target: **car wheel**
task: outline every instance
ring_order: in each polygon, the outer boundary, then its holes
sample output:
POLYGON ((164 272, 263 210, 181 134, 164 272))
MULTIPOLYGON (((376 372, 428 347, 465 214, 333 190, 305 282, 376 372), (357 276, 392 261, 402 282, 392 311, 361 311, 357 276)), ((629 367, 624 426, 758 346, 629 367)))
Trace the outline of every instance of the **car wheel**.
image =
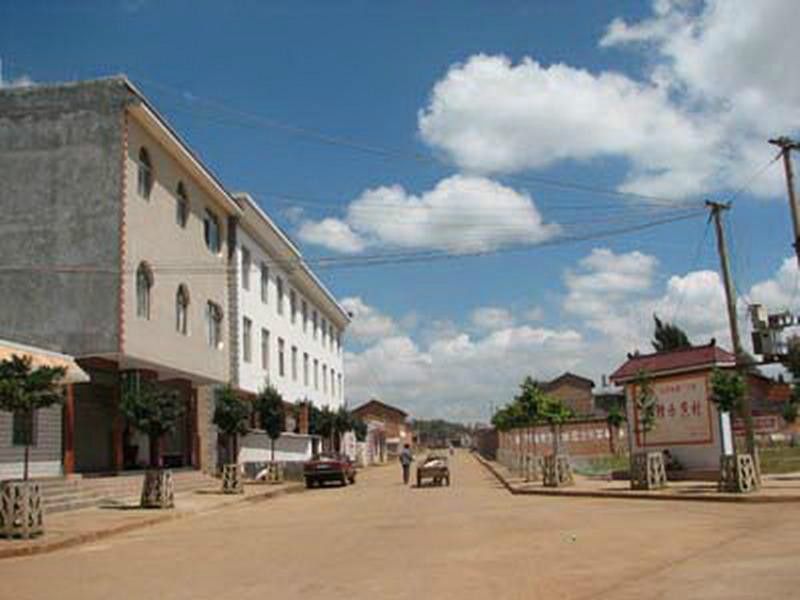
POLYGON ((310 478, 306 478, 305 482, 306 486, 306 488, 310 489, 314 487, 314 480, 310 478))
POLYGON ((343 475, 341 479, 341 484, 344 488, 345 487, 348 485, 348 481, 347 477, 343 475))

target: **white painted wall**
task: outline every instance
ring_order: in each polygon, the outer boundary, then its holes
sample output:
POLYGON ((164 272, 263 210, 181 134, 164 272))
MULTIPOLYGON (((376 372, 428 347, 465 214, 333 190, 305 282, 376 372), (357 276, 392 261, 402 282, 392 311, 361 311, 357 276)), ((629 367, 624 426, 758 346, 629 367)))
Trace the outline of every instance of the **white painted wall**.
POLYGON ((236 268, 238 272, 239 329, 239 388, 256 393, 263 387, 267 378, 281 393, 288 402, 309 399, 318 407, 327 405, 336 408, 344 402, 343 349, 331 342, 330 335, 322 337, 321 318, 330 323, 329 315, 322 313, 319 307, 312 304, 302 290, 295 288, 287 273, 276 265, 267 253, 240 227, 236 251, 236 268), (243 320, 246 316, 252 322, 251 359, 248 363, 244 359, 244 333, 243 320), (244 289, 242 267, 242 245, 249 250, 251 258, 249 289, 244 289), (262 329, 269 331, 269 364, 267 369, 262 368, 262 329), (269 273, 266 303, 261 298, 261 263, 268 265, 269 273), (283 280, 283 313, 278 313, 278 276, 283 280), (279 339, 283 339, 285 368, 283 376, 279 371, 279 339), (308 384, 304 380, 303 363, 304 352, 309 355, 308 384), (292 289, 296 296, 296 316, 293 324, 290 300, 292 289), (294 378, 292 366, 292 348, 297 348, 297 372, 294 378), (303 327, 302 301, 307 303, 307 322, 303 327), (317 311, 317 334, 315 339, 313 331, 313 311, 317 311), (318 363, 317 387, 314 384, 314 360, 318 363), (322 381, 323 365, 327 374, 327 384, 322 381), (335 387, 331 383, 331 368, 335 374, 335 387))
MULTIPOLYGON (((298 462, 308 460, 312 457, 312 444, 313 436, 300 434, 283 433, 275 442, 275 460, 279 462, 298 462)), ((239 463, 254 462, 269 462, 271 458, 271 446, 269 437, 262 431, 252 431, 242 438, 239 453, 239 463)))

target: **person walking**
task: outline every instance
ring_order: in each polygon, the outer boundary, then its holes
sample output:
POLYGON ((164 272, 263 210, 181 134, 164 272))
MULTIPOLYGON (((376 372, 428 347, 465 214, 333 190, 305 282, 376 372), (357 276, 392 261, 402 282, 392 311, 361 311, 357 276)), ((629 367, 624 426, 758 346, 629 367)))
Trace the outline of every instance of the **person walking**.
POLYGON ((414 459, 412 454, 410 448, 409 444, 405 444, 399 458, 402 468, 403 477, 403 481, 404 485, 408 485, 410 476, 410 466, 414 459))

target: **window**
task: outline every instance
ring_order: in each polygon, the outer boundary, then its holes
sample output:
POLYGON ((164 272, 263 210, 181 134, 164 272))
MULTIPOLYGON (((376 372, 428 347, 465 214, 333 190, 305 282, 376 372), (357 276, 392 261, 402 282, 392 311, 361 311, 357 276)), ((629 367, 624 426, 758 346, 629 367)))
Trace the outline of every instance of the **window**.
POLYGON ((283 293, 284 295, 283 286, 283 279, 280 277, 276 277, 277 297, 277 312, 279 315, 283 315, 283 293))
POLYGON ((268 267, 263 263, 261 263, 260 270, 260 277, 261 275, 260 283, 261 301, 266 304, 268 301, 268 293, 269 271, 268 267))
POLYGON ((298 351, 297 347, 293 346, 291 350, 291 357, 292 379, 293 381, 297 381, 298 377, 298 351))
POLYGON ((303 382, 304 386, 309 386, 309 354, 304 352, 303 357, 303 382))
POLYGON ((243 319, 243 361, 246 363, 252 363, 252 322, 249 318, 245 317, 243 319))
POLYGON ((313 375, 314 381, 314 389, 317 390, 319 389, 319 363, 318 359, 314 359, 314 371, 313 375))
POLYGON ((279 370, 279 374, 281 377, 285 376, 285 343, 283 339, 279 337, 278 342, 278 350, 279 370))
POLYGON ((15 446, 36 445, 36 411, 14 411, 12 415, 12 444, 15 446))
POLYGON ((210 347, 218 349, 222 346, 222 323, 223 317, 222 310, 218 305, 213 302, 209 301, 207 305, 206 317, 207 325, 207 339, 210 347))
POLYGON ((307 332, 308 318, 308 308, 306 300, 302 300, 301 305, 302 320, 303 328, 303 332, 305 333, 307 332))
POLYGON ((188 310, 190 298, 187 287, 182 283, 178 288, 176 295, 176 328, 177 332, 183 335, 188 335, 188 310))
POLYGON ((335 372, 333 368, 332 367, 330 371, 331 379, 331 396, 335 398, 336 394, 335 389, 335 385, 336 381, 335 376, 335 372))
POLYGON ((314 310, 312 315, 313 335, 313 339, 316 340, 318 336, 318 315, 316 310, 314 310))
POLYGON ((268 372, 270 367, 270 354, 269 350, 270 334, 268 330, 262 328, 261 333, 261 365, 263 370, 268 372))
POLYGON ((149 200, 154 182, 152 163, 150 159, 149 154, 146 148, 142 147, 139 152, 137 184, 137 189, 140 196, 145 199, 149 200))
POLYGON ((328 391, 328 375, 327 366, 323 363, 322 370, 322 375, 323 391, 326 395, 328 391))
POLYGON ((149 266, 144 262, 139 265, 136 275, 137 316, 146 319, 150 319, 151 294, 151 290, 153 286, 153 275, 149 266))
POLYGON ((182 182, 180 182, 177 187, 176 210, 176 222, 181 228, 185 228, 188 220, 189 210, 189 200, 184 186, 182 182))
POLYGON ((212 252, 217 253, 220 251, 221 247, 220 228, 219 219, 214 213, 207 209, 206 210, 204 220, 204 236, 206 245, 212 252))
POLYGON ((290 302, 290 315, 291 323, 294 324, 296 323, 297 309, 296 294, 294 290, 290 290, 289 296, 290 302))
POLYGON ((244 290, 249 290, 250 288, 251 255, 249 250, 246 246, 241 246, 241 259, 242 281, 242 286, 244 290))
POLYGON ((343 398, 343 378, 342 373, 338 374, 338 383, 339 399, 343 398))
POLYGON ((322 330, 321 337, 322 346, 325 347, 327 342, 327 323, 325 319, 323 317, 321 325, 322 330))

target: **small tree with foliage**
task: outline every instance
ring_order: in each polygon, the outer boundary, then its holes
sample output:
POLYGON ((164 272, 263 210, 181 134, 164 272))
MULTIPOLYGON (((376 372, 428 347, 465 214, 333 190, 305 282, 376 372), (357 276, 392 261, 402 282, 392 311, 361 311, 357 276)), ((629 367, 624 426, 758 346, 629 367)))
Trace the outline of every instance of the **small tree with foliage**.
POLYGON ((353 422, 353 430, 355 434, 357 442, 362 442, 366 441, 368 433, 368 428, 367 424, 364 420, 359 417, 354 417, 353 422))
POLYGON ((249 430, 250 406, 238 396, 235 390, 229 384, 215 389, 215 409, 213 417, 213 422, 226 437, 228 455, 233 463, 238 462, 238 437, 247 434, 249 430))
POLYGON ((691 344, 685 332, 675 324, 661 321, 656 314, 653 315, 655 324, 654 337, 652 344, 653 348, 658 352, 662 352, 692 347, 691 344))
POLYGON ((560 440, 561 426, 573 416, 572 411, 559 400, 543 394, 540 400, 539 409, 539 418, 550 426, 553 437, 553 454, 558 455, 560 451, 560 440))
POLYGON ((272 384, 268 384, 261 391, 258 396, 256 402, 256 411, 259 417, 260 425, 270 439, 271 447, 271 462, 275 462, 275 442, 281 435, 284 429, 285 423, 285 405, 283 397, 272 384))
POLYGON ((161 468, 160 453, 160 444, 162 437, 174 430, 183 412, 183 408, 179 401, 179 395, 177 391, 152 381, 144 380, 137 376, 128 376, 123 382, 123 390, 120 409, 126 420, 138 430, 148 435, 150 466, 154 468, 161 468))
POLYGON ((612 454, 616 454, 617 450, 616 445, 616 439, 619 429, 627 419, 625 414, 618 405, 614 404, 606 417, 606 421, 609 431, 609 440, 610 450, 612 454))
MULTIPOLYGON (((712 392, 709 399, 715 404, 720 415, 724 413, 728 413, 732 419, 735 414, 739 412, 745 392, 745 386, 744 381, 740 374, 736 372, 728 372, 715 368, 712 374, 711 383, 712 392)), ((722 433, 721 420, 720 423, 720 438, 721 454, 725 453, 724 443, 722 433)))
POLYGON ((653 387, 651 378, 647 372, 643 370, 639 370, 635 379, 635 404, 637 411, 638 421, 637 425, 639 430, 642 434, 642 447, 646 448, 646 438, 648 433, 654 428, 656 419, 656 411, 657 399, 653 387))
POLYGON ((32 357, 14 355, 10 358, 0 362, 0 410, 19 414, 27 426, 22 433, 24 445, 24 459, 23 480, 28 481, 30 447, 32 443, 34 416, 36 411, 60 403, 63 397, 59 382, 66 375, 66 369, 62 367, 32 367, 32 357))

